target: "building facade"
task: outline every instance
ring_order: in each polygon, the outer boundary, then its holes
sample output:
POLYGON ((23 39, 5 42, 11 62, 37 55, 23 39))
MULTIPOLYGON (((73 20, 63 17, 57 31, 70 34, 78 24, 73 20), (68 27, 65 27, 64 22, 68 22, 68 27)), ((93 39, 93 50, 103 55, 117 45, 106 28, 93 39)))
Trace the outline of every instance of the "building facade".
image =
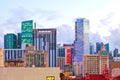
POLYGON ((22 33, 18 33, 17 40, 17 48, 21 48, 22 38, 22 33))
POLYGON ((0 67, 4 67, 4 49, 0 48, 0 67))
POLYGON ((107 54, 84 54, 83 57, 83 70, 84 76, 86 73, 91 74, 102 74, 104 69, 104 68, 106 64, 109 69, 109 55, 107 54))
POLYGON ((4 59, 5 63, 7 61, 14 61, 18 59, 20 59, 24 57, 24 50, 20 49, 4 49, 4 59))
POLYGON ((21 68, 17 67, 2 67, 4 68, 0 68, 0 80, 60 80, 60 69, 58 67, 52 68, 47 67, 45 68, 36 68, 26 67, 28 68, 24 67, 19 67, 21 68))
POLYGON ((11 33, 4 35, 4 48, 7 49, 13 49, 17 48, 17 36, 15 34, 11 33))
POLYGON ((94 54, 95 53, 94 50, 94 45, 92 44, 90 44, 90 54, 94 54))
POLYGON ((115 48, 113 52, 113 56, 116 57, 118 57, 118 53, 119 53, 117 48, 115 48))
POLYGON ((26 44, 33 45, 33 20, 29 20, 27 21, 23 21, 21 26, 22 36, 22 44, 26 44))
POLYGON ((75 46, 74 44, 75 47, 75 51, 74 62, 82 62, 82 55, 87 53, 87 55, 90 51, 89 52, 90 47, 89 49, 90 45, 89 47, 89 20, 88 20, 84 18, 79 18, 81 19, 77 19, 75 23, 75 44, 74 42, 75 46))
POLYGON ((48 52, 44 50, 36 50, 35 51, 34 46, 28 46, 30 47, 26 47, 24 55, 24 66, 29 67, 48 67, 48 52))
POLYGON ((55 32, 57 32, 55 28, 51 29, 34 29, 33 32, 34 39, 33 40, 33 44, 36 48, 36 50, 44 50, 48 51, 48 54, 49 58, 48 59, 49 67, 55 67, 56 65, 56 37, 57 33, 55 32))

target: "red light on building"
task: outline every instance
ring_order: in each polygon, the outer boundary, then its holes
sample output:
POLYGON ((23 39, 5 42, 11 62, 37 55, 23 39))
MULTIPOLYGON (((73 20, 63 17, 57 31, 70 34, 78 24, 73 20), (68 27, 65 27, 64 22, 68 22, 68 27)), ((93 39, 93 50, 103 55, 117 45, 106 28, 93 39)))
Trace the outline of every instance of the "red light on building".
POLYGON ((66 48, 66 64, 69 64, 67 65, 71 64, 71 48, 66 48))

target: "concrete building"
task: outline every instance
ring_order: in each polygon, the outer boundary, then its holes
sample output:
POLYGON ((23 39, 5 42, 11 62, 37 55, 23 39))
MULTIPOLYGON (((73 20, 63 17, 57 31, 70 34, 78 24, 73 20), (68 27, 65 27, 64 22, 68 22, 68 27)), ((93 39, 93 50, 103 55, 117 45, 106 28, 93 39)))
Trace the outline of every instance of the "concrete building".
POLYGON ((29 46, 27 47, 26 47, 24 55, 24 66, 29 67, 48 67, 48 52, 44 50, 35 50, 35 47, 33 46, 29 46))
POLYGON ((120 75, 120 61, 111 61, 110 64, 110 70, 112 77, 116 77, 116 76, 120 75))
POLYGON ((0 68, 0 80, 60 80, 60 76, 59 78, 60 74, 60 69, 58 67, 54 68, 47 68, 49 67, 43 68, 30 68, 26 67, 28 68, 22 67, 13 67, 15 68, 11 67, 6 67, 8 68, 4 67, 2 68, 0 68))
POLYGON ((0 67, 3 67, 4 65, 4 49, 0 48, 0 67))
POLYGON ((108 68, 109 66, 109 55, 105 54, 84 54, 83 57, 83 73, 86 74, 86 73, 91 74, 102 74, 102 73, 104 69, 104 68, 106 64, 108 68))
POLYGON ((57 32, 58 31, 54 28, 50 29, 34 29, 33 32, 34 39, 33 40, 33 44, 36 48, 36 50, 44 50, 48 51, 48 58, 49 56, 48 61, 49 67, 55 67, 56 65, 56 47, 57 43, 56 45, 57 41, 56 38, 57 32))

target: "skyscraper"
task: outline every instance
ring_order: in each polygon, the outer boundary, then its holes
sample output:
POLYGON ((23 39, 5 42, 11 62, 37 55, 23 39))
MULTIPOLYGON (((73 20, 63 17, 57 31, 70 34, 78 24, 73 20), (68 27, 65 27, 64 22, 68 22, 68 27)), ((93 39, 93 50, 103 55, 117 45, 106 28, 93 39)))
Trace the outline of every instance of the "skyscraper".
POLYGON ((27 21, 23 21, 22 24, 21 28, 22 34, 22 44, 26 44, 33 45, 33 20, 29 20, 27 21))
POLYGON ((96 44, 96 53, 99 53, 101 51, 101 47, 103 44, 103 42, 99 43, 98 41, 96 44))
POLYGON ((104 45, 107 52, 109 52, 109 43, 108 43, 104 45))
POLYGON ((22 34, 20 33, 18 33, 17 40, 17 48, 21 48, 21 46, 22 34))
POLYGON ((48 58, 49 67, 55 67, 56 65, 56 29, 55 28, 53 29, 34 29, 33 32, 34 39, 33 40, 33 45, 36 46, 36 50, 44 50, 48 51, 49 60, 48 58))
POLYGON ((84 18, 79 18, 81 19, 77 19, 75 23, 75 51, 74 62, 82 62, 82 55, 85 54, 86 54, 90 53, 89 48, 90 50, 89 46, 90 48, 89 43, 89 20, 88 20, 84 18))
POLYGON ((90 44, 90 54, 94 54, 94 45, 92 44, 90 44))
POLYGON ((4 35, 4 48, 7 49, 13 49, 17 48, 17 36, 15 34, 11 33, 4 35))
POLYGON ((113 56, 116 57, 118 56, 118 52, 119 53, 117 48, 115 48, 113 52, 113 56))

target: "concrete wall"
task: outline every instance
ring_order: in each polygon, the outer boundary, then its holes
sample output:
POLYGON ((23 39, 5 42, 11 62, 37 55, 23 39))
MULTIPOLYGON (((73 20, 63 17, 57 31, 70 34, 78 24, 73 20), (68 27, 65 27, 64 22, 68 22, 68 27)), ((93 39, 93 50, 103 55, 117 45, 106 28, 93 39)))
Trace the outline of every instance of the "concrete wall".
POLYGON ((32 68, 18 67, 1 67, 0 70, 0 80, 46 80, 46 77, 49 76, 55 76, 55 80, 59 80, 60 70, 59 68, 47 68, 49 67, 45 68, 32 68))

